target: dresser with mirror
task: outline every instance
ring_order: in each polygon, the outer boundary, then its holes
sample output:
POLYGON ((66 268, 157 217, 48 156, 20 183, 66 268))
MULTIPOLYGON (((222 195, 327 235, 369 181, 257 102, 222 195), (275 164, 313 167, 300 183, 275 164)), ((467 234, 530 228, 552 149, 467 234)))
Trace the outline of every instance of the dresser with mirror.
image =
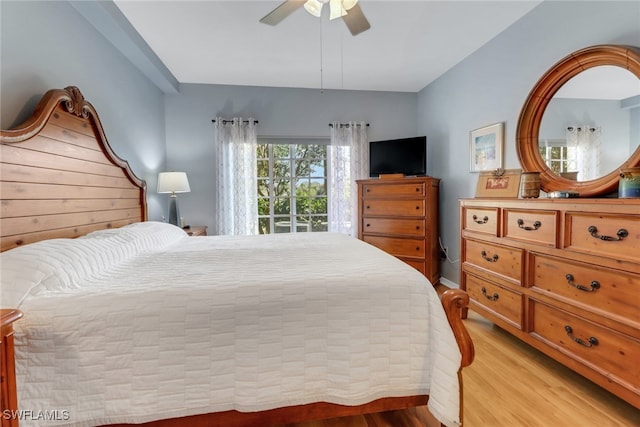
POLYGON ((601 45, 579 50, 561 60, 539 79, 523 105, 516 133, 517 152, 524 172, 540 172, 541 188, 545 193, 576 196, 563 198, 513 199, 480 198, 460 200, 461 240, 461 287, 470 294, 471 308, 504 329, 640 409, 640 256, 640 198, 617 198, 620 170, 640 166, 640 47, 601 45), (594 154, 572 139, 579 128, 583 132, 600 132, 594 137, 598 151, 594 154), (617 92, 614 83, 630 82, 631 92, 617 92), (594 86, 607 86, 609 92, 595 96, 594 86), (604 74, 606 85, 591 83, 604 74))

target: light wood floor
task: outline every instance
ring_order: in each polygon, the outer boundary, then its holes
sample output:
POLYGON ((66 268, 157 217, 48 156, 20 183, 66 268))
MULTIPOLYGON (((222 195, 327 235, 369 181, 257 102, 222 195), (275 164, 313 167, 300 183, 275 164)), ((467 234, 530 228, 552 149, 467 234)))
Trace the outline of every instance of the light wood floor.
MULTIPOLYGON (((463 370, 464 392, 464 427, 625 427, 640 426, 640 411, 495 326, 489 321, 470 311, 466 325, 474 341, 476 356, 472 365, 463 370)), ((434 425, 434 420, 425 408, 414 408, 409 410, 288 425, 286 427, 429 427, 434 425)))

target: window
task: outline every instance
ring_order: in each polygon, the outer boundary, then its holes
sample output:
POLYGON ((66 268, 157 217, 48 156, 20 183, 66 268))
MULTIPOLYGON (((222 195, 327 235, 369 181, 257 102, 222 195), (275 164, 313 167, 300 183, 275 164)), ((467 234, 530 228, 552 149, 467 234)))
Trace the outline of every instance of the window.
POLYGON ((308 139, 297 140, 278 139, 259 139, 256 153, 257 161, 257 187, 259 234, 328 231, 327 171, 327 150, 328 140, 308 139))
POLYGON ((575 157, 576 159, 575 147, 567 147, 565 140, 546 140, 540 142, 539 149, 540 153, 543 160, 551 170, 558 174, 576 170, 575 157))

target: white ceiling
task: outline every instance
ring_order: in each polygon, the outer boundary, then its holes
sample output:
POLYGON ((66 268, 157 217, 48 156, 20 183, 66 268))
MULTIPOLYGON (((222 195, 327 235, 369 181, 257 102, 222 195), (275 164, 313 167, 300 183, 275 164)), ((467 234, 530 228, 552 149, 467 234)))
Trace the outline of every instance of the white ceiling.
POLYGON ((341 19, 330 21, 326 6, 321 19, 311 16, 302 7, 276 26, 264 25, 258 21, 283 1, 221 1, 113 0, 117 6, 179 82, 213 84, 283 87, 417 92, 497 35, 541 2, 529 0, 491 1, 436 1, 424 0, 402 1, 360 0, 361 7, 372 28, 354 37, 348 31, 341 19))

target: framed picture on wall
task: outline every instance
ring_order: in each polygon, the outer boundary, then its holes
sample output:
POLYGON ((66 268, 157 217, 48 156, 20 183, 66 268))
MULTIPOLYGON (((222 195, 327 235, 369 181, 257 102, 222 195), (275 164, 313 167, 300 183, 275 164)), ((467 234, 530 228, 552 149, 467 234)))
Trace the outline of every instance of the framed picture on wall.
POLYGON ((497 123, 470 132, 470 172, 476 172, 487 171, 499 169, 503 167, 503 150, 504 128, 504 123, 497 123))

